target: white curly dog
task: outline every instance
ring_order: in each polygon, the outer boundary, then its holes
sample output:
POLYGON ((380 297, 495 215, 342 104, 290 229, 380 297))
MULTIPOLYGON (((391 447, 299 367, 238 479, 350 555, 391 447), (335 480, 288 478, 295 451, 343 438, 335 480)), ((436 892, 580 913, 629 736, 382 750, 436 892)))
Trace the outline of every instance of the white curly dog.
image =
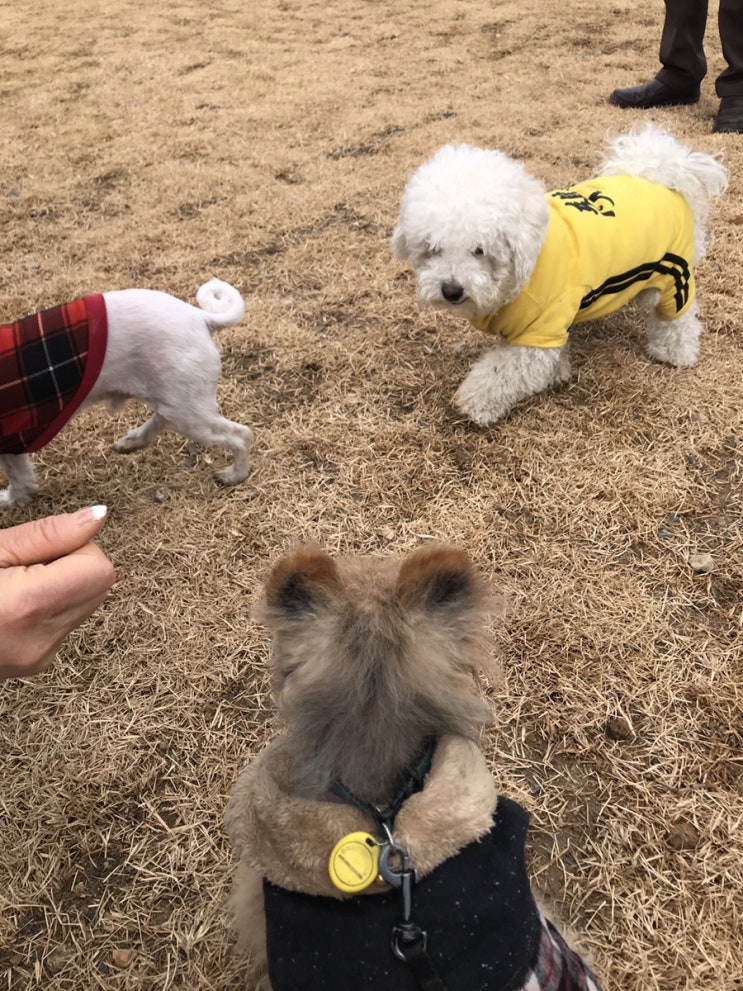
POLYGON ((726 191, 728 174, 718 156, 692 151, 655 124, 649 124, 612 139, 598 177, 563 190, 550 192, 519 163, 498 150, 485 150, 464 144, 443 146, 412 175, 404 191, 391 245, 395 257, 413 263, 420 303, 454 311, 496 338, 494 344, 473 366, 456 393, 455 406, 477 424, 485 427, 507 415, 517 403, 571 377, 567 335, 573 324, 606 316, 636 297, 647 310, 647 354, 678 368, 696 364, 701 329, 695 297, 694 267, 705 253, 705 225, 710 199, 726 191))

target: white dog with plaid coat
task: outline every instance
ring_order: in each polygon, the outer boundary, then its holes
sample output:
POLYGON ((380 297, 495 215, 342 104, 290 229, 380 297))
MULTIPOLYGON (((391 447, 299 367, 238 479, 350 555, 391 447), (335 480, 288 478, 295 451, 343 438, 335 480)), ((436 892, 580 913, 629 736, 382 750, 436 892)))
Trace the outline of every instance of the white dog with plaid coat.
POLYGON ((216 330, 236 324, 244 317, 244 302, 238 291, 228 284, 214 278, 200 287, 197 294, 198 308, 166 293, 143 289, 128 289, 87 296, 0 327, 0 468, 8 475, 9 485, 0 491, 0 507, 25 506, 38 488, 30 454, 48 444, 80 408, 103 400, 116 408, 129 398, 137 398, 153 408, 153 416, 114 444, 115 451, 131 452, 152 442, 163 429, 170 429, 207 446, 223 446, 233 452, 234 463, 216 473, 222 483, 235 484, 247 478, 253 432, 247 427, 222 417, 215 396, 221 369, 221 358, 211 336, 216 330))

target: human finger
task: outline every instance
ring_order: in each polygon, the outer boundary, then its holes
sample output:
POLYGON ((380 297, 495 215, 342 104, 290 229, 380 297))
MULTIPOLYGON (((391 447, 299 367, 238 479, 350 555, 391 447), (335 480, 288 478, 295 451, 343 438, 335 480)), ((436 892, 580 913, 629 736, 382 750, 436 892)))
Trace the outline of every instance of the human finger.
POLYGON ((90 506, 71 514, 62 514, 46 517, 5 529, 0 531, 0 568, 48 563, 76 551, 90 541, 101 528, 107 513, 106 506, 90 506))
POLYGON ((116 574, 113 565, 101 549, 91 542, 71 553, 44 566, 42 582, 38 587, 37 596, 42 597, 50 615, 81 615, 81 622, 103 601, 115 580, 116 574))

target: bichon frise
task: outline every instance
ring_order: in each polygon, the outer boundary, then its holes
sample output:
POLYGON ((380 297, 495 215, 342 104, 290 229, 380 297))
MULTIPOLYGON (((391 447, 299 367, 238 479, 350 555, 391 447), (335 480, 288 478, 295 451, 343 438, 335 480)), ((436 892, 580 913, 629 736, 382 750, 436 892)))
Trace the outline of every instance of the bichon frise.
POLYGON ((216 330, 236 324, 245 316, 244 302, 237 289, 214 278, 200 287, 197 294, 198 308, 165 293, 143 289, 128 289, 87 296, 0 327, 0 467, 9 478, 8 487, 0 491, 0 507, 24 506, 38 489, 30 454, 49 443, 81 407, 104 401, 117 408, 128 398, 138 398, 155 410, 153 416, 114 444, 115 451, 128 452, 148 445, 163 429, 170 429, 206 446, 222 446, 233 452, 234 462, 216 473, 223 483, 235 484, 247 478, 253 431, 220 415, 216 395, 222 360, 211 336, 216 330))
POLYGON ((226 809, 226 826, 239 860, 231 902, 241 946, 253 960, 249 987, 284 991, 408 991, 413 988, 518 991, 597 991, 598 983, 586 964, 536 906, 524 857, 529 813, 516 802, 500 795, 478 742, 482 727, 494 717, 476 682, 477 672, 498 670, 486 644, 487 620, 495 605, 467 556, 455 547, 429 544, 400 560, 333 558, 319 548, 307 547, 279 561, 269 575, 259 615, 273 633, 272 674, 283 730, 240 775, 226 809))
POLYGON ((610 314, 638 295, 647 312, 647 352, 651 357, 679 368, 696 364, 701 328, 695 298, 694 266, 705 254, 705 222, 710 198, 724 193, 728 173, 716 156, 689 150, 658 126, 650 124, 613 139, 598 177, 569 188, 550 192, 519 163, 498 150, 484 150, 464 144, 444 146, 413 174, 405 189, 391 246, 395 257, 413 263, 419 302, 455 311, 481 330, 496 337, 495 345, 476 362, 454 396, 456 406, 482 427, 504 417, 518 402, 570 377, 568 342, 570 325, 610 314))

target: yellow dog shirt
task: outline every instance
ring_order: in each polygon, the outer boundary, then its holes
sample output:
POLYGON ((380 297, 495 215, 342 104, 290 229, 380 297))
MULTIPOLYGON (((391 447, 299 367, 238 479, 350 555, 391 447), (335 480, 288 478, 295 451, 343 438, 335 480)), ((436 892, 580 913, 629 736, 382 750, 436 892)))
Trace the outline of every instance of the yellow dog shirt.
POLYGON ((662 295, 655 311, 660 319, 672 319, 685 313, 694 301, 695 289, 692 265, 694 254, 694 218, 690 207, 679 193, 636 177, 601 177, 548 194, 549 220, 547 235, 531 279, 519 296, 496 313, 470 320, 480 330, 504 337, 510 344, 546 348, 561 347, 567 342, 570 325, 612 314, 644 289, 659 289, 662 295))

